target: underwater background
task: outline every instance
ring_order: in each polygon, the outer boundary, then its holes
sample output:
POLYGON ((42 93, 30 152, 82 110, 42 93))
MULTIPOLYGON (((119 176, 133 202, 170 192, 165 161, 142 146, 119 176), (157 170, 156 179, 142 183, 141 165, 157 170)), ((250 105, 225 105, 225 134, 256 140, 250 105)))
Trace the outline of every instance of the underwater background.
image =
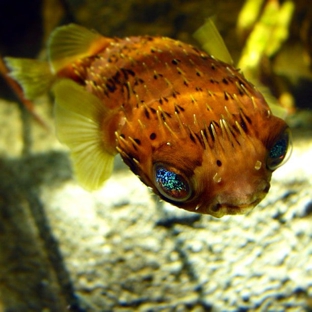
POLYGON ((275 99, 275 111, 286 118, 293 132, 293 152, 288 162, 274 173, 270 193, 252 212, 245 216, 227 216, 220 219, 186 212, 158 200, 120 160, 116 158, 115 172, 102 189, 92 193, 85 192, 74 180, 67 149, 58 142, 54 133, 52 98, 48 95, 41 97, 28 109, 19 102, 3 79, 0 83, 0 311, 263 311, 312 311, 312 106, 311 102, 312 88, 311 60, 312 54, 312 8, 309 0, 285 1, 270 0, 238 1, 131 0, 123 1, 43 0, 13 1, 3 0, 0 4, 0 55, 39 58, 46 58, 45 43, 50 33, 56 26, 72 22, 96 29, 104 35, 120 37, 146 34, 167 36, 194 44, 193 32, 204 23, 205 18, 212 16, 235 62, 253 82, 262 86, 269 98, 275 99), (31 114, 37 114, 49 129, 41 126, 31 114))

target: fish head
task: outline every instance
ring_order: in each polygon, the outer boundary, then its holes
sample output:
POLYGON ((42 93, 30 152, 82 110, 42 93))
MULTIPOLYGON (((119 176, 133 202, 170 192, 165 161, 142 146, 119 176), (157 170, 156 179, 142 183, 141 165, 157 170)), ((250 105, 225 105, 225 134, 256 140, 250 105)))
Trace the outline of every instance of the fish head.
POLYGON ((162 146, 154 155, 152 176, 151 180, 154 191, 163 199, 181 208, 191 211, 219 217, 226 215, 245 214, 252 210, 266 195, 269 191, 272 172, 285 161, 289 152, 289 131, 282 120, 272 116, 274 120, 268 128, 263 130, 262 137, 250 136, 236 136, 236 141, 220 135, 212 148, 207 147, 202 149, 200 144, 187 144, 187 142, 162 146))
POLYGON ((266 117, 269 121, 261 119, 255 127, 248 126, 244 131, 237 125, 237 130, 224 119, 218 123, 211 123, 210 128, 196 134, 188 127, 189 135, 172 136, 170 140, 165 140, 166 135, 154 146, 142 149, 142 145, 149 145, 144 140, 144 130, 139 145, 135 145, 135 141, 120 144, 123 148, 121 155, 132 170, 147 185, 164 200, 178 207, 194 212, 209 214, 215 217, 221 217, 225 215, 246 214, 250 211, 265 197, 269 190, 272 173, 275 169, 285 162, 290 152, 290 132, 285 122, 277 117, 271 115, 266 117))

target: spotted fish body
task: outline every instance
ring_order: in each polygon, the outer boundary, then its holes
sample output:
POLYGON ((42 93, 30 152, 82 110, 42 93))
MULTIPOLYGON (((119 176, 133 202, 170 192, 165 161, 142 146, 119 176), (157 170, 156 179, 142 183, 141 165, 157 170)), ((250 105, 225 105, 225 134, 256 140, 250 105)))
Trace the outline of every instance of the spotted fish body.
POLYGON ((269 190, 272 171, 281 163, 285 156, 289 139, 287 127, 284 121, 272 115, 270 109, 261 94, 243 76, 237 69, 187 44, 167 38, 146 36, 121 39, 111 39, 99 36, 93 40, 99 45, 89 45, 88 53, 75 58, 74 52, 66 61, 60 60, 65 52, 53 52, 53 47, 58 45, 58 37, 67 33, 65 28, 52 37, 50 62, 54 68, 57 131, 61 141, 70 147, 78 178, 89 190, 98 187, 109 175, 113 156, 118 152, 133 172, 161 198, 181 208, 220 217, 226 214, 245 213, 259 203, 269 190))

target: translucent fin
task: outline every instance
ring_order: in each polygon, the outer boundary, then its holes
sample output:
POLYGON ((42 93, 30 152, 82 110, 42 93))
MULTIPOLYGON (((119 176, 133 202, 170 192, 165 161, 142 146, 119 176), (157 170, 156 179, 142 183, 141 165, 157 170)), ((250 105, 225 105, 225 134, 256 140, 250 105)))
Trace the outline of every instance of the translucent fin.
POLYGON ((108 151, 112 151, 112 147, 106 146, 102 135, 99 121, 107 113, 107 109, 99 99, 71 80, 65 79, 57 82, 53 88, 55 96, 55 109, 56 131, 58 137, 61 142, 67 145, 70 149, 75 172, 78 181, 86 190, 93 190, 98 189, 111 174, 113 167, 114 154, 108 151))
POLYGON ((20 84, 23 90, 24 96, 28 99, 33 99, 42 94, 47 92, 50 88, 55 78, 51 73, 50 68, 48 63, 43 61, 29 59, 6 57, 5 62, 10 71, 10 76, 20 84))
POLYGON ((55 29, 52 33, 49 39, 48 45, 49 57, 51 68, 51 70, 55 73, 62 69, 66 66, 81 58, 97 54, 100 51, 106 47, 110 41, 110 39, 106 38, 95 32, 87 29, 81 26, 74 24, 70 24, 55 29))
POLYGON ((271 110, 273 114, 274 115, 284 120, 286 120, 288 113, 287 109, 283 107, 279 104, 277 99, 272 95, 268 87, 262 85, 258 83, 257 86, 257 88, 261 93, 265 99, 271 110))
POLYGON ((229 64, 233 64, 233 60, 220 34, 216 27, 211 18, 206 20, 205 24, 196 31, 192 36, 201 44, 203 49, 209 54, 224 62, 229 64))

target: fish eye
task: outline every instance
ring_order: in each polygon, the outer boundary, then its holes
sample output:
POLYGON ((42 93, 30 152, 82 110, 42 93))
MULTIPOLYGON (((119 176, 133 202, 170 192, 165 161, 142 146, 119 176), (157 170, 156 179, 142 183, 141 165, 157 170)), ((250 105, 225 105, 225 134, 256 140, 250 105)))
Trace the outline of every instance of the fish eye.
POLYGON ((191 190, 190 185, 186 178, 175 169, 170 167, 163 164, 154 164, 154 178, 157 189, 165 198, 171 201, 177 202, 181 202, 185 201, 189 198, 191 194, 191 190))
POLYGON ((291 153, 292 148, 290 130, 288 129, 287 128, 275 142, 271 149, 270 149, 267 160, 267 165, 268 169, 272 170, 272 171, 276 169, 287 161, 291 153))

